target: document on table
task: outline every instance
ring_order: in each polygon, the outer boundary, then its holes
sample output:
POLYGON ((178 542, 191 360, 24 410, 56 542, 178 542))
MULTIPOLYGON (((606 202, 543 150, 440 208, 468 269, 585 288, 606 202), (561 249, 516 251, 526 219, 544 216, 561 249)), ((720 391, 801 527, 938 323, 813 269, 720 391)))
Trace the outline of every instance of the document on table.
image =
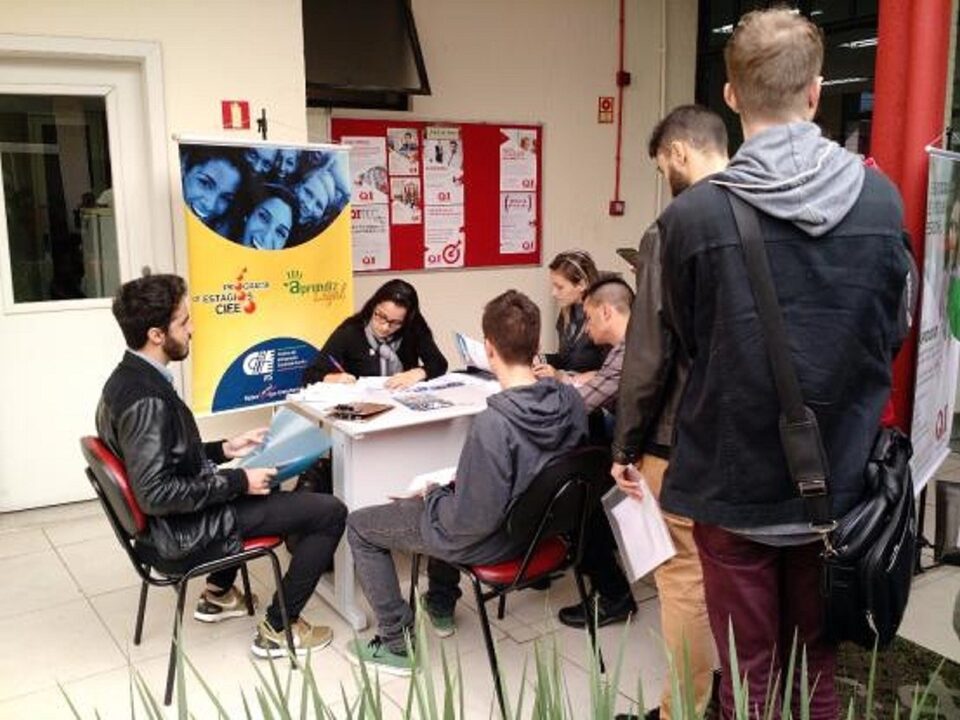
POLYGON ((400 499, 411 498, 423 495, 429 487, 446 485, 454 480, 456 466, 450 466, 438 470, 420 474, 414 477, 406 489, 389 495, 390 499, 400 499))
POLYGON ((484 345, 481 341, 476 340, 459 332, 454 332, 454 338, 457 349, 463 363, 466 368, 474 368, 490 372, 491 370, 484 345))
MULTIPOLYGON (((602 502, 618 545, 624 570, 629 582, 633 583, 675 555, 676 551, 659 506, 645 481, 640 476, 640 484, 643 495, 641 500, 628 496, 615 486, 603 496, 602 502)), ((631 465, 627 471, 639 474, 631 465)))
POLYGON ((238 466, 242 468, 276 468, 278 472, 274 480, 275 485, 302 472, 311 466, 331 448, 330 437, 313 421, 288 408, 281 408, 273 417, 268 432, 260 446, 239 461, 238 466))

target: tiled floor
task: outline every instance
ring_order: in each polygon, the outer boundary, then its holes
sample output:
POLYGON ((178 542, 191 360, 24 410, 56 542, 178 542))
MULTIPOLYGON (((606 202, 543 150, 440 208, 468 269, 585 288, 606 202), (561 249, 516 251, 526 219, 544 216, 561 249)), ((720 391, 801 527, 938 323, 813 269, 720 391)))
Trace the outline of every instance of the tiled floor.
MULTIPOLYGON (((131 678, 137 673, 157 698, 162 695, 175 597, 171 591, 151 590, 141 646, 131 645, 139 582, 95 502, 0 515, 0 707, 0 718, 73 718, 64 695, 68 696, 82 717, 130 718, 131 678)), ((589 706, 588 645, 584 634, 555 626, 554 611, 576 597, 569 577, 546 592, 526 591, 510 598, 506 619, 494 623, 502 674, 514 700, 525 677, 527 682, 526 707, 530 708, 535 644, 557 641, 573 709, 589 706)), ((184 639, 187 654, 230 717, 244 717, 244 696, 256 718, 259 714, 254 690, 271 673, 268 663, 254 661, 248 650, 256 619, 240 618, 212 626, 186 620, 184 639)), ((641 581, 635 588, 640 612, 625 636, 622 627, 604 628, 599 635, 611 663, 621 642, 625 645, 618 706, 625 710, 635 700, 639 681, 648 704, 654 705, 666 667, 658 648, 659 608, 653 587, 641 581)), ((942 567, 918 576, 901 634, 960 663, 960 644, 951 628, 952 603, 960 588, 960 568, 942 567)), ((491 678, 473 599, 465 584, 464 600, 458 610, 458 633, 442 643, 447 656, 459 659, 465 684, 465 706, 467 718, 492 718, 493 698, 491 678)), ((344 713, 342 687, 349 702, 356 698, 354 670, 346 658, 345 647, 354 633, 316 596, 304 612, 309 620, 333 625, 336 635, 333 646, 316 655, 312 663, 318 687, 340 718, 344 713)), ((407 700, 408 682, 388 677, 381 682, 387 718, 400 718, 407 700)), ((187 690, 190 711, 198 718, 216 717, 216 707, 200 684, 188 671, 187 690)), ((252 565, 253 589, 265 600, 272 591, 272 576, 264 560, 252 565)), ((439 640, 431 639, 430 651, 435 685, 442 688, 439 640)), ((960 482, 960 456, 950 456, 939 477, 960 482)), ((933 488, 930 489, 926 522, 928 538, 933 536, 933 488)), ((188 599, 188 617, 201 586, 196 581, 188 599)), ((291 696, 298 699, 302 680, 294 674, 291 696)), ((286 666, 276 666, 285 678, 286 666)))

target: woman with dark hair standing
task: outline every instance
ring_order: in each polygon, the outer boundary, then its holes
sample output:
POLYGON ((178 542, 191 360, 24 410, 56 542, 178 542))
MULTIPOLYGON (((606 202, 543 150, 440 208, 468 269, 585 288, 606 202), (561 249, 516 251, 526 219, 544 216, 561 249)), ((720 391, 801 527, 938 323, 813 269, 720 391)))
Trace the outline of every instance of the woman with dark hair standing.
POLYGON ((447 371, 447 361, 435 344, 431 330, 420 312, 418 296, 412 285, 400 279, 393 279, 381 286, 356 314, 343 321, 330 336, 314 362, 304 373, 304 383, 308 384, 320 381, 352 383, 360 376, 389 376, 385 386, 392 389, 405 388, 419 381, 440 376, 447 371))
POLYGON ((588 252, 578 250, 561 252, 549 264, 551 287, 551 294, 560 307, 556 324, 559 340, 558 352, 547 356, 547 362, 534 366, 538 377, 554 376, 557 370, 579 373, 599 370, 606 354, 591 341, 584 328, 585 320, 582 304, 583 292, 600 277, 595 264, 588 252))

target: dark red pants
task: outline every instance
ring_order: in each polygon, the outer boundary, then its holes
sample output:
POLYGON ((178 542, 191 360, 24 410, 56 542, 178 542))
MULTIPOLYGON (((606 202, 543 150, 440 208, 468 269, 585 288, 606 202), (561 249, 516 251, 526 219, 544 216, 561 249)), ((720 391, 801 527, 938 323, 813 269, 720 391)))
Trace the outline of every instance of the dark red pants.
MULTIPOLYGON (((812 690, 810 720, 837 720, 839 711, 835 685, 836 647, 825 641, 823 634, 824 617, 820 589, 822 544, 817 543, 788 547, 773 547, 757 543, 715 526, 695 524, 694 534, 702 563, 707 609, 722 668, 721 703, 723 720, 732 719, 734 706, 730 668, 729 625, 732 621, 741 679, 745 674, 749 689, 750 718, 763 717, 763 706, 768 686, 778 674, 786 674, 795 631, 798 643, 792 694, 793 716, 799 717, 801 651, 807 652, 808 682, 812 690)), ((783 696, 784 682, 781 678, 779 697, 783 696)))

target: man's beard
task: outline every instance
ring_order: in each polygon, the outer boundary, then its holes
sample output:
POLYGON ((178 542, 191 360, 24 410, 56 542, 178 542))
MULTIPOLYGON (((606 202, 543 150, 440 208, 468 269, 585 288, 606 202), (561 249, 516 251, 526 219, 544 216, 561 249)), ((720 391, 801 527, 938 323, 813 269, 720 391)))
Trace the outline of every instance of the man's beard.
POLYGON ((182 361, 189 355, 189 340, 184 343, 179 343, 170 336, 166 335, 162 348, 167 357, 172 361, 182 361))
POLYGON ((689 187, 690 185, 689 181, 679 173, 675 172, 672 168, 668 168, 667 177, 668 183, 670 187, 672 196, 676 197, 689 187))

